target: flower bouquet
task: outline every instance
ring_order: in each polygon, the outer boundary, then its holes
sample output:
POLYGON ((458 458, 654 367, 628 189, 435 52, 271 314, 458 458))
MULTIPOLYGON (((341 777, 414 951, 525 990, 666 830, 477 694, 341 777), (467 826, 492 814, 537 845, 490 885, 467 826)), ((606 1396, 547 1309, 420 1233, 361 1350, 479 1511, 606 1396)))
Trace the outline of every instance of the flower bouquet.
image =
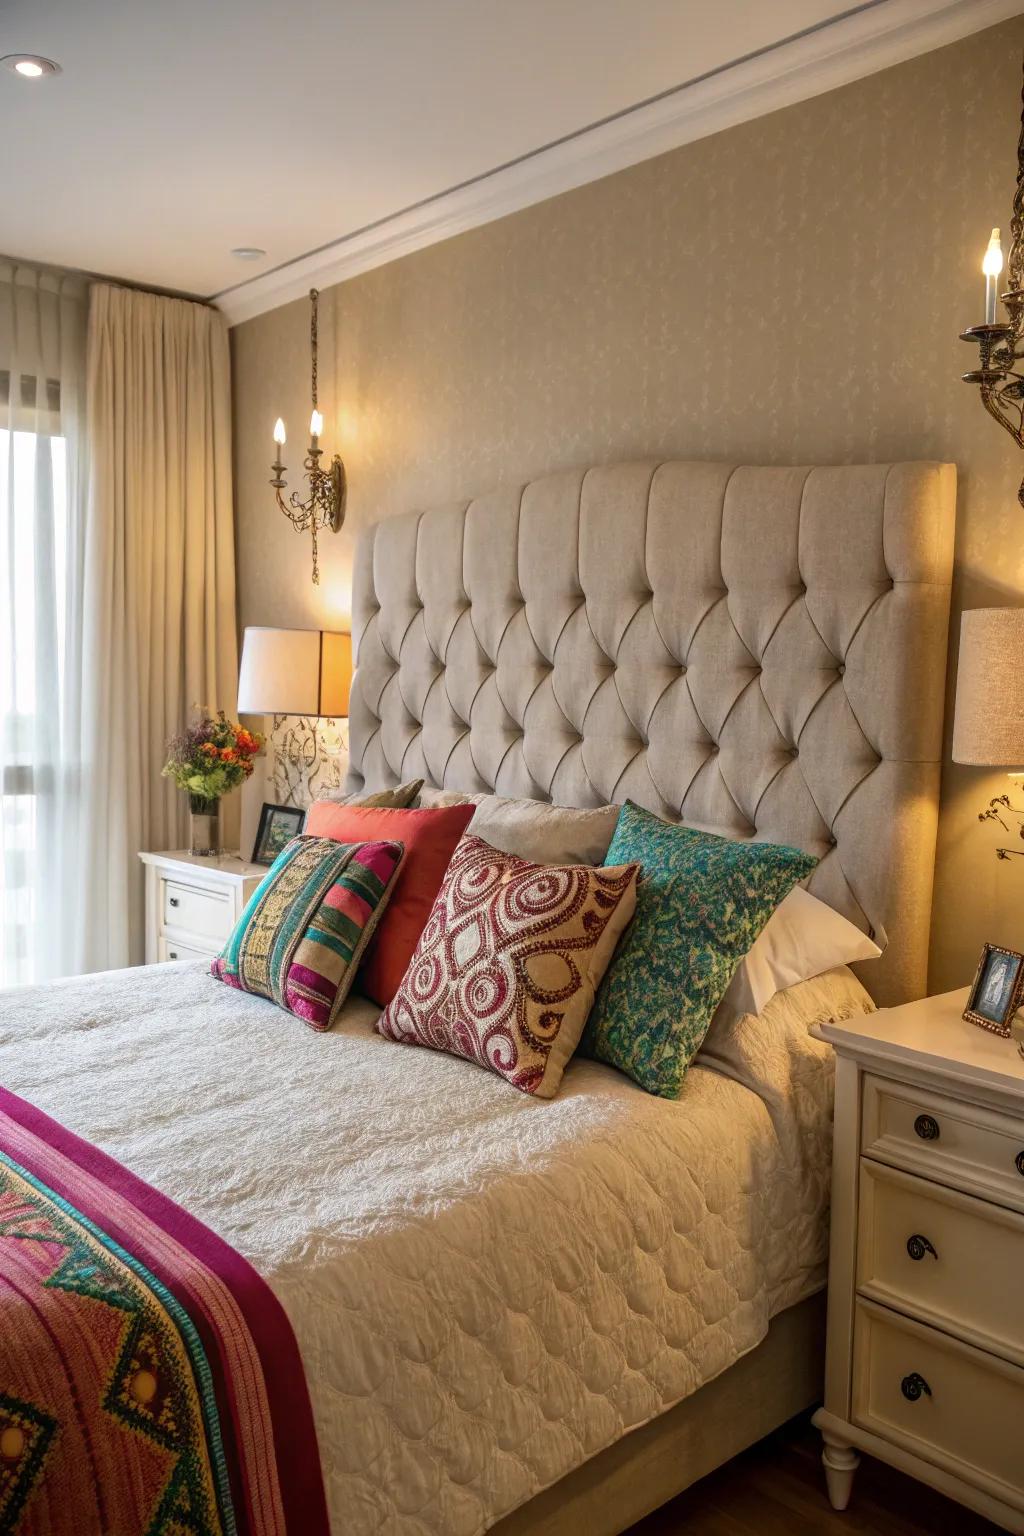
POLYGON ((253 760, 264 744, 262 733, 252 733, 227 719, 222 710, 215 715, 204 709, 196 721, 173 738, 168 745, 168 760, 162 771, 188 794, 191 817, 190 853, 207 855, 219 853, 218 816, 220 798, 252 776, 253 760))

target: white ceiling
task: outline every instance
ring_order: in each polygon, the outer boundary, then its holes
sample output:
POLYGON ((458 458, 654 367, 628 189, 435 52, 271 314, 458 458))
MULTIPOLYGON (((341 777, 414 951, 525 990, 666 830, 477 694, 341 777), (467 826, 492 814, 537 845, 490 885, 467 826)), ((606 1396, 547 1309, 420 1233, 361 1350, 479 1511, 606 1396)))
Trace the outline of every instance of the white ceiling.
POLYGON ((0 143, 5 164, 0 202, 0 251, 207 296, 323 245, 650 97, 850 9, 850 0, 425 0, 8 0, 0 8, 0 54, 27 50, 60 62, 63 74, 34 83, 0 70, 0 143), (266 248, 265 262, 244 265, 228 253, 239 244, 266 248))
POLYGON ((944 9, 929 0, 666 0, 164 0, 0 0, 0 55, 24 50, 53 57, 63 73, 32 83, 0 68, 0 252, 207 296, 221 292, 657 95, 853 11, 890 15, 886 7, 944 9), (242 263, 229 252, 240 245, 266 248, 260 263, 242 263))

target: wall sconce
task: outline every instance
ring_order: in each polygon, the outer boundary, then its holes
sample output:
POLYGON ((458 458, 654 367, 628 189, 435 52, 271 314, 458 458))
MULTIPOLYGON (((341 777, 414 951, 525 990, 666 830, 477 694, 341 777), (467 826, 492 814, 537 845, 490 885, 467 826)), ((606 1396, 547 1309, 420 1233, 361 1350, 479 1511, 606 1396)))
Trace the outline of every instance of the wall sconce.
POLYGON ((322 452, 319 442, 323 429, 323 417, 317 408, 318 394, 318 289, 312 288, 309 295, 311 304, 311 389, 310 446, 303 464, 309 486, 305 500, 294 490, 286 503, 282 495, 285 485, 281 451, 286 441, 285 425, 281 417, 276 420, 273 435, 276 447, 275 461, 272 466, 274 476, 270 483, 275 489, 278 506, 298 532, 311 531, 313 560, 312 579, 314 584, 319 584, 317 529, 338 531, 344 519, 347 484, 345 470, 339 454, 334 455, 327 470, 320 467, 322 452))
MULTIPOLYGON (((999 229, 993 229, 981 266, 986 280, 986 311, 984 324, 971 327, 961 334, 961 339, 979 345, 980 367, 963 375, 963 380, 979 386, 982 404, 1020 447, 1024 449, 1024 373, 1018 365, 1024 360, 1024 115, 1022 111, 1022 128, 1018 148, 1017 182, 1010 225, 1010 247, 1007 265, 1009 287, 1000 297, 1008 317, 1007 323, 997 322, 997 287, 1004 262, 999 229)), ((1024 507, 1024 484, 1023 480, 1017 496, 1024 507)))

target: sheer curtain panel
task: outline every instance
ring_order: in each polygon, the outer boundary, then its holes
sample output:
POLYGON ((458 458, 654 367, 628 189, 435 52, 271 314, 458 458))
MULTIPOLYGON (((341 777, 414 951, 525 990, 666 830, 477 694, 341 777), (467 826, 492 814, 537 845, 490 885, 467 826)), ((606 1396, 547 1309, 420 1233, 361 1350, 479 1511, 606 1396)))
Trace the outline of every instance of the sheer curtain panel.
POLYGON ((87 290, 81 279, 0 260, 0 985, 11 985, 60 973, 73 967, 76 915, 65 858, 79 818, 82 788, 78 708, 73 686, 81 644, 83 555, 83 411, 87 290))

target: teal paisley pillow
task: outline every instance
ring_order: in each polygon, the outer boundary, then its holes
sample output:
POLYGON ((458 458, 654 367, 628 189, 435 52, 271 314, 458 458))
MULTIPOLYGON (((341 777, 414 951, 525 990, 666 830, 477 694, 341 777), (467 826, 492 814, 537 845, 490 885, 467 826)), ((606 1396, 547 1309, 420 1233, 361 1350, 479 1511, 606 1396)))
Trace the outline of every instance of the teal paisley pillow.
POLYGON ((786 894, 816 866, 817 859, 793 847, 755 842, 739 842, 668 823, 628 801, 621 811, 605 862, 611 864, 640 863, 636 915, 622 940, 596 997, 579 1052, 619 1068, 652 1094, 677 1098, 689 1065, 701 1045, 713 1015, 739 963, 786 894))

